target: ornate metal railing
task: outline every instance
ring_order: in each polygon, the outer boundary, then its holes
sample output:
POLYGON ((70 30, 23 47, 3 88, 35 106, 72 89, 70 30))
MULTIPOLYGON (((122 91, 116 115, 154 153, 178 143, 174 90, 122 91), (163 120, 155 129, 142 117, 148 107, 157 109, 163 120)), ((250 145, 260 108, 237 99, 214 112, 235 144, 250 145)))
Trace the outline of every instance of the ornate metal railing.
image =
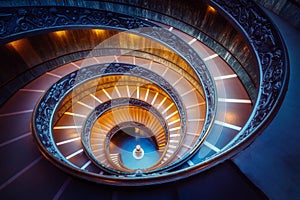
POLYGON ((48 32, 51 30, 70 29, 75 28, 110 28, 120 30, 125 30, 151 38, 160 42, 179 54, 195 71, 204 86, 204 82, 206 86, 204 89, 207 106, 209 108, 207 112, 207 119, 206 130, 213 119, 215 107, 215 88, 214 83, 207 70, 203 62, 195 51, 187 44, 177 36, 153 23, 137 18, 115 13, 97 10, 71 7, 24 7, 22 8, 1 8, 2 17, 0 21, 1 26, 0 37, 2 44, 15 40, 27 34, 27 35, 48 32))
POLYGON ((248 122, 238 136, 228 146, 228 148, 232 148, 235 144, 243 142, 250 136, 255 133, 257 134, 274 116, 284 96, 287 86, 289 74, 289 68, 288 57, 285 45, 278 30, 264 13, 254 2, 243 0, 226 1, 222 0, 214 0, 213 3, 226 17, 240 29, 250 43, 252 48, 256 55, 259 65, 260 73, 260 84, 258 96, 256 104, 253 110, 253 113, 248 122))
MULTIPOLYGON (((146 69, 134 65, 118 63, 110 63, 108 64, 99 64, 83 68, 66 76, 61 79, 48 90, 39 103, 34 113, 33 124, 33 130, 36 135, 38 144, 39 144, 42 151, 47 155, 48 159, 53 160, 57 163, 58 160, 62 166, 61 167, 68 171, 70 167, 63 168, 62 165, 76 167, 62 155, 53 142, 52 133, 53 120, 57 121, 58 118, 53 115, 58 112, 57 108, 65 105, 59 105, 75 87, 79 87, 85 83, 98 77, 118 75, 129 75, 143 78, 158 86, 168 94, 175 104, 179 113, 181 120, 181 130, 184 131, 186 122, 186 112, 179 96, 172 86, 161 77, 146 69)), ((112 106, 111 102, 106 102, 93 112, 87 119, 84 127, 88 127, 83 129, 82 141, 85 147, 88 147, 89 139, 89 128, 100 115, 112 106)), ((177 161, 155 170, 156 171, 164 171, 170 168, 172 168, 178 165, 193 154, 189 154, 188 153, 185 157, 177 161)), ((122 99, 117 99, 115 103, 121 103, 122 99)), ((112 170, 115 175, 119 171, 112 170)), ((129 175, 133 173, 121 172, 124 173, 129 175)), ((202 132, 207 132, 208 130, 203 129, 202 132)), ((130 98, 129 101, 124 103, 130 104, 130 98)), ((184 137, 184 132, 180 134, 184 137)), ((107 169, 106 167, 102 166, 103 168, 107 169)), ((197 140, 200 141, 201 137, 197 140)), ((143 107, 143 104, 139 105, 143 107)), ((82 177, 82 174, 78 175, 82 177)))
MULTIPOLYGON (((255 53, 260 72, 259 76, 260 80, 257 100, 252 113, 247 123, 236 137, 216 156, 203 162, 198 165, 188 167, 190 170, 180 170, 146 177, 142 177, 126 180, 128 184, 134 185, 145 184, 150 184, 172 180, 198 173, 203 170, 202 165, 212 166, 238 152, 237 148, 239 149, 245 147, 270 121, 275 114, 280 105, 286 90, 289 75, 287 51, 279 32, 262 10, 251 1, 241 0, 226 1, 222 0, 213 0, 208 2, 214 7, 235 27, 250 45, 251 50, 255 53)), ((109 12, 90 9, 61 7, 25 7, 23 8, 1 8, 0 29, 1 45, 27 35, 63 29, 80 28, 113 28, 121 30, 127 30, 134 29, 133 33, 149 37, 165 44, 184 58, 196 72, 203 84, 208 108, 206 125, 203 127, 206 132, 213 121, 215 106, 215 95, 214 84, 201 59, 184 42, 173 35, 169 32, 161 29, 157 26, 145 20, 109 12), (144 27, 154 27, 149 29, 144 27)), ((57 89, 65 92, 69 88, 64 86, 73 84, 75 74, 71 74, 69 79, 64 80, 63 84, 59 85, 48 92, 35 111, 41 114, 35 120, 38 129, 40 128, 46 131, 41 131, 35 130, 41 142, 40 144, 55 157, 61 157, 54 147, 47 146, 51 139, 49 135, 49 117, 56 107, 51 102, 47 106, 43 101, 55 102, 65 94, 56 92, 57 89)), ((99 182, 106 182, 105 179, 116 181, 120 180, 115 177, 103 176, 103 179, 87 174, 81 175, 87 179, 99 182)), ((80 171, 72 167, 69 172, 75 174, 80 171)), ((109 185, 114 183, 107 182, 109 185)))

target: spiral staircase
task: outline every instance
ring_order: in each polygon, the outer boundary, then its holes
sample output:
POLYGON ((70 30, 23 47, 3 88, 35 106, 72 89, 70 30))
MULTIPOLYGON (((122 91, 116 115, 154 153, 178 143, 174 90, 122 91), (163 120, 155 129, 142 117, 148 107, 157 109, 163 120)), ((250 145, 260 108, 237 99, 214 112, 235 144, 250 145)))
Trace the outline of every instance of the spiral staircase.
MULTIPOLYGON (((270 35, 262 34, 254 25, 255 30, 242 20, 245 15, 237 16, 236 5, 225 1, 211 1, 199 6, 206 13, 201 15, 202 25, 196 26, 177 19, 168 14, 153 15, 153 10, 130 17, 131 13, 148 6, 104 1, 101 9, 73 7, 12 7, 1 10, 3 22, 9 25, 2 38, 2 55, 17 55, 29 68, 9 78, 2 86, 2 91, 7 91, 3 96, 0 110, 1 126, 1 142, 2 169, 0 188, 1 196, 15 198, 21 195, 32 196, 28 192, 36 188, 34 196, 47 199, 86 198, 127 199, 149 198, 153 195, 157 199, 184 199, 188 197, 189 190, 199 184, 207 191, 211 189, 214 176, 225 176, 222 182, 215 183, 222 193, 237 199, 244 191, 248 199, 265 199, 265 195, 249 182, 228 159, 247 146, 273 116, 281 101, 288 74, 285 48, 275 28, 269 27, 270 35), (220 30, 223 35, 219 37, 211 27, 216 27, 226 21, 227 29, 220 30), (227 179, 234 180, 230 188, 224 189, 223 183, 227 179), (234 187, 240 188, 241 194, 229 195, 234 187), (44 24, 40 24, 37 15, 41 17, 44 24), (125 186, 139 186, 132 189, 125 186), (18 187, 18 193, 13 192, 18 187)), ((249 16, 259 21, 264 14, 255 4, 247 5, 241 0, 239 5, 254 12, 249 16)), ((218 198, 208 192, 203 192, 204 198, 218 198)), ((18 63, 10 56, 7 66, 18 63)))

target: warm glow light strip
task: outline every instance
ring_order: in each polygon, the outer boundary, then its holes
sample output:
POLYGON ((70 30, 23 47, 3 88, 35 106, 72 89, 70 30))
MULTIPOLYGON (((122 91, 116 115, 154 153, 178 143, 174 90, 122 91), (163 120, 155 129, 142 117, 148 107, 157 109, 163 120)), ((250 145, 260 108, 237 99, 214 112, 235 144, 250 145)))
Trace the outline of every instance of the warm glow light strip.
POLYGON ((80 69, 80 68, 81 67, 76 64, 72 62, 69 64, 71 64, 77 68, 80 69))
POLYGON ((203 61, 207 61, 212 59, 219 56, 217 55, 219 54, 215 54, 211 55, 207 57, 202 59, 203 61))
POLYGON ((175 81, 172 85, 174 87, 178 82, 179 84, 179 80, 180 82, 182 78, 183 80, 183 76, 181 77, 175 81))
POLYGON ((47 75, 53 76, 58 78, 62 78, 62 76, 49 72, 46 72, 47 75))
POLYGON ((200 106, 205 105, 205 102, 202 102, 202 103, 191 105, 186 107, 186 109, 189 109, 200 106))
POLYGON ((118 86, 114 86, 114 88, 119 98, 120 97, 122 96, 119 91, 117 87, 118 86))
MULTIPOLYGON (((103 146, 103 144, 101 143, 94 143, 90 145, 92 146, 90 147, 96 147, 103 146)), ((99 141, 104 141, 104 139, 96 138, 98 139, 93 138, 93 140, 94 142, 98 140, 99 141)))
POLYGON ((98 63, 100 63, 96 57, 91 57, 98 63))
POLYGON ((200 118, 198 119, 190 119, 187 121, 192 122, 197 122, 204 121, 204 119, 200 118))
POLYGON ((182 97, 196 90, 195 88, 192 89, 182 94, 181 93, 181 97, 182 97))
POLYGON ((210 11, 214 13, 215 12, 217 11, 211 6, 208 6, 208 11, 210 11))
POLYGON ((126 85, 127 95, 129 97, 131 97, 130 90, 129 91, 129 87, 130 86, 126 85))
POLYGON ((180 127, 177 127, 169 129, 170 132, 178 130, 180 130, 180 127))
POLYGON ((190 160, 187 162, 189 166, 193 166, 195 164, 190 160))
POLYGON ((111 128, 102 123, 101 123, 99 128, 100 130, 104 130, 104 127, 106 130, 110 130, 111 128))
POLYGON ((136 96, 137 94, 137 99, 141 98, 140 97, 140 88, 141 87, 137 86, 137 91, 136 96))
POLYGON ((70 112, 65 112, 64 114, 78 117, 85 118, 86 118, 86 115, 79 114, 70 112))
POLYGON ((180 121, 180 119, 177 119, 173 121, 168 123, 168 126, 170 126, 180 121))
POLYGON ((148 88, 146 92, 145 98, 144 101, 147 101, 149 92, 150 89, 148 88))
MULTIPOLYGON (((105 138, 103 137, 101 137, 97 135, 98 136, 95 136, 91 139, 94 141, 98 141, 96 142, 100 141, 104 141, 105 138)), ((91 144, 91 146, 96 145, 103 145, 101 144, 97 144, 99 143, 95 144, 91 144)), ((102 135, 101 133, 100 135, 102 135)))
POLYGON ((88 167, 86 166, 88 166, 93 162, 89 160, 90 161, 88 161, 79 169, 84 169, 88 167))
POLYGON ((165 114, 174 104, 175 103, 171 103, 162 113, 163 114, 165 114))
POLYGON ((169 68, 166 67, 166 68, 162 74, 162 77, 164 77, 169 68))
POLYGON ((169 137, 171 138, 176 137, 180 137, 180 134, 171 134, 169 137))
POLYGON ((104 88, 102 89, 106 96, 110 99, 111 99, 113 98, 109 95, 111 94, 108 94, 108 93, 104 88))
POLYGON ((94 95, 93 94, 89 94, 91 97, 100 103, 102 103, 102 101, 94 95))
POLYGON ((174 112, 166 117, 166 121, 167 120, 179 112, 177 111, 174 112))
POLYGON ((101 154, 95 157, 100 161, 102 161, 101 157, 102 158, 106 156, 103 154, 101 154))
POLYGON ((69 159, 81 153, 82 151, 83 153, 83 149, 81 149, 73 153, 66 157, 66 159, 69 159))
POLYGON ((135 56, 131 57, 133 58, 133 63, 135 66, 136 62, 136 57, 135 56))
POLYGON ((153 60, 151 60, 149 64, 148 70, 149 69, 151 69, 153 62, 153 60))
POLYGON ((77 103, 83 106, 92 110, 93 110, 93 107, 90 106, 80 101, 77 102, 77 103))
MULTIPOLYGON (((166 151, 171 154, 175 153, 174 152, 173 150, 169 149, 166 151)), ((172 156, 168 154, 166 154, 166 157, 168 155, 168 157, 172 156)), ((169 147, 171 146, 170 144, 169 147)))
POLYGON ((23 88, 24 89, 20 89, 19 91, 28 92, 35 92, 42 93, 46 91, 44 90, 30 89, 23 88))
POLYGON ((182 144, 182 146, 187 147, 185 148, 191 149, 192 147, 185 144, 182 144))
POLYGON ((160 134, 156 135, 156 139, 158 140, 162 140, 165 141, 165 136, 163 132, 162 134, 160 134))
POLYGON ((115 55, 114 56, 115 62, 119 63, 118 57, 115 55))
POLYGON ((74 138, 66 140, 56 143, 57 147, 58 146, 69 143, 75 141, 82 139, 80 138, 82 137, 77 137, 75 138, 74 138))
POLYGON ((164 97, 164 98, 157 107, 157 109, 158 109, 162 106, 165 101, 166 101, 167 97, 164 97))
POLYGON ((193 44, 196 40, 197 41, 196 37, 195 39, 194 37, 192 40, 188 42, 189 45, 193 44))
POLYGON ((159 93, 157 91, 153 99, 152 100, 151 105, 154 105, 155 102, 159 93))
POLYGON ((187 135, 196 136, 198 135, 196 133, 186 132, 187 135))
POLYGON ((54 32, 55 35, 59 37, 62 37, 66 35, 66 31, 64 30, 60 30, 62 31, 58 31, 54 32))
POLYGON ((215 121, 214 123, 225 127, 233 129, 239 131, 241 130, 241 127, 234 125, 224 122, 216 120, 215 121))
POLYGON ((218 98, 218 101, 221 102, 236 103, 244 103, 251 104, 251 100, 247 99, 234 99, 222 98, 218 98))
POLYGON ((206 141, 204 141, 203 144, 209 148, 216 152, 220 152, 220 149, 210 143, 206 141))
POLYGON ((118 160, 118 156, 117 158, 118 153, 117 155, 113 154, 110 154, 110 158, 115 162, 119 161, 118 160))
POLYGON ((169 143, 173 143, 174 144, 175 143, 176 144, 180 141, 178 140, 171 139, 170 138, 169 143))
POLYGON ((214 80, 221 80, 233 78, 236 78, 238 76, 235 74, 229 74, 231 75, 226 75, 214 77, 214 80))
MULTIPOLYGON (((170 145, 172 144, 168 145, 168 147, 172 149, 176 149, 176 146, 174 145, 170 145)), ((171 153, 169 150, 170 150, 169 148, 168 152, 171 153)), ((173 150, 172 153, 174 152, 173 150)))
POLYGON ((103 152, 101 155, 100 153, 97 157, 97 158, 104 157, 105 157, 105 154, 103 152))
POLYGON ((53 128, 54 130, 65 129, 73 129, 82 128, 82 126, 54 126, 53 128))
POLYGON ((20 111, 8 113, 0 114, 0 117, 4 117, 9 116, 21 114, 33 112, 33 110, 23 110, 25 111, 20 111))

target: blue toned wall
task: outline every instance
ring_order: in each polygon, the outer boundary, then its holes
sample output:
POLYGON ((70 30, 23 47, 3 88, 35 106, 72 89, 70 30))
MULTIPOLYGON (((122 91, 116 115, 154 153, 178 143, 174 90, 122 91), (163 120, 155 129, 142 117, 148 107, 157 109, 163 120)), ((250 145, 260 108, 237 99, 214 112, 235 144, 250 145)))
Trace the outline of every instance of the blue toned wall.
POLYGON ((285 41, 289 55, 290 67, 290 78, 287 92, 281 108, 275 118, 263 132, 249 147, 236 156, 233 160, 241 170, 255 185, 261 189, 272 199, 300 199, 300 144, 299 146, 300 138, 299 129, 300 131, 299 115, 300 107, 299 103, 300 95, 300 59, 300 32, 294 27, 282 19, 270 12, 265 10, 277 26, 285 41))

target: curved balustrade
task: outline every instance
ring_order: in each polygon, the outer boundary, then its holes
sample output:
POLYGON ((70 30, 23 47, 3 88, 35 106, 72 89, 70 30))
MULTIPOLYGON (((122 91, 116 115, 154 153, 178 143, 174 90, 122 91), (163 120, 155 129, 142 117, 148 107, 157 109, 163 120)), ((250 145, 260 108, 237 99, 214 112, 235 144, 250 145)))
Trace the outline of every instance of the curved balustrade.
MULTIPOLYGON (((201 128, 204 123, 205 119, 195 119, 192 113, 186 114, 184 108, 190 105, 191 99, 183 99, 184 105, 177 96, 184 96, 197 90, 189 90, 183 94, 179 95, 165 80, 154 74, 145 68, 139 68, 136 66, 119 63, 111 63, 109 64, 99 64, 86 67, 63 78, 49 90, 48 94, 41 101, 49 102, 45 104, 39 104, 46 106, 55 99, 60 106, 52 112, 55 114, 50 118, 54 119, 54 131, 64 129, 82 129, 82 124, 67 124, 63 114, 78 116, 86 116, 90 111, 95 102, 100 103, 100 107, 102 111, 96 108, 94 114, 89 114, 93 118, 87 117, 83 131, 82 141, 86 150, 85 152, 102 168, 106 171, 112 171, 108 168, 117 167, 111 170, 115 173, 121 174, 127 172, 135 172, 123 166, 120 155, 116 153, 108 153, 105 146, 109 145, 105 141, 106 135, 116 126, 125 122, 134 122, 141 123, 154 132, 157 131, 155 127, 154 119, 147 120, 145 113, 141 113, 137 110, 132 114, 126 114, 126 110, 130 110, 131 104, 141 106, 144 104, 135 104, 139 101, 132 101, 127 99, 122 99, 124 93, 126 97, 141 98, 160 112, 164 119, 164 123, 171 127, 164 131, 168 138, 161 158, 157 160, 157 164, 150 168, 150 172, 145 171, 145 173, 154 173, 151 171, 166 170, 168 166, 174 167, 174 163, 179 163, 186 154, 192 150, 194 145, 201 137, 195 137, 201 132, 201 128), (136 82, 136 80, 143 80, 137 76, 147 79, 161 87, 159 90, 164 90, 167 92, 161 93, 149 88, 147 80, 142 83, 136 82), (186 129, 185 126, 186 122, 192 129, 195 122, 198 126, 199 131, 195 132, 193 136, 189 136, 185 134, 186 129), (114 106, 119 106, 122 101, 128 107, 122 111, 114 110, 114 106), (92 135, 94 129, 101 137, 101 143, 95 143, 95 136, 92 135), (114 111, 109 115, 105 114, 107 109, 114 111), (87 88, 95 88, 96 85, 96 93, 91 93, 92 90, 87 88), (96 121, 98 128, 92 128, 96 121), (90 102, 87 98, 94 100, 94 102, 90 102), (106 101, 116 97, 116 100, 106 101), (56 99, 57 92, 61 93, 56 99), (135 77, 128 77, 131 73, 135 77), (107 80, 109 85, 102 81, 107 80), (181 124, 176 126, 172 128, 174 124, 181 124), (110 81, 116 81, 115 85, 110 81), (67 102, 73 101, 72 105, 67 102), (102 98, 106 95, 106 100, 102 98), (179 150, 183 148, 188 148, 184 150, 179 150), (114 155, 112 160, 110 155, 114 155), (141 87, 144 83, 145 88, 141 87), (59 91, 55 90, 60 87, 59 91), (97 92, 101 91, 102 95, 97 92), (124 115, 123 119, 119 118, 124 115), (79 77, 75 75, 79 73, 79 77), (57 117, 55 113, 59 113, 57 117), (67 87, 68 83, 71 86, 67 87), (104 119, 110 119, 109 121, 104 119)), ((45 141, 43 143, 50 145, 46 149, 52 148, 59 152, 55 155, 62 155, 57 158, 72 166, 78 164, 78 161, 74 158, 84 150, 78 145, 77 150, 68 153, 64 153, 51 144, 51 140, 45 141)), ((40 117, 44 115, 44 112, 39 112, 39 108, 37 108, 35 123, 33 128, 40 127, 40 117)), ((51 128, 44 127, 36 132, 42 132, 49 131, 51 139, 52 132, 51 128)), ((182 83, 177 83, 179 87, 186 82, 182 80, 182 83)), ((51 151, 49 156, 53 156, 51 151)), ((39 136, 42 141, 44 139, 39 136)), ((48 154, 47 150, 43 150, 48 154)))
MULTIPOLYGON (((150 184, 165 182, 192 175, 212 166, 231 156, 251 141, 273 116, 281 101, 288 76, 288 63, 285 47, 275 27, 255 4, 242 1, 229 1, 215 0, 210 2, 216 10, 226 17, 248 44, 246 50, 252 51, 257 58, 250 63, 257 63, 258 73, 244 76, 250 77, 259 76, 257 96, 248 88, 245 92, 245 85, 238 85, 245 82, 242 72, 236 74, 227 66, 223 68, 224 61, 213 53, 204 58, 197 50, 206 48, 195 38, 168 25, 159 25, 153 22, 116 13, 91 9, 60 7, 56 8, 35 7, 31 8, 10 8, 4 11, 8 15, 12 14, 12 18, 1 17, 2 27, 10 27, 1 32, 2 42, 8 42, 28 34, 32 34, 70 28, 111 28, 117 30, 129 30, 123 39, 130 35, 138 38, 144 37, 157 42, 169 50, 170 54, 160 56, 145 50, 130 51, 120 55, 115 54, 116 46, 102 51, 111 52, 104 55, 98 50, 81 54, 88 57, 85 63, 79 60, 72 63, 77 69, 59 76, 54 73, 59 79, 44 95, 34 111, 32 128, 39 147, 49 160, 62 169, 76 176, 100 183, 127 185, 150 184), (158 158, 151 165, 133 168, 126 159, 142 159, 147 152, 144 146, 137 145, 128 152, 123 151, 124 143, 118 143, 118 138, 125 138, 131 141, 132 137, 123 133, 129 130, 133 131, 137 136, 148 135, 149 142, 157 152, 158 158), (146 112, 145 106, 130 104, 116 108, 117 117, 107 110, 94 118, 90 125, 86 119, 97 107, 121 98, 135 99, 153 107, 153 112, 146 112), (146 80, 141 87, 136 80, 124 81, 119 85, 115 84, 118 75, 139 77, 146 80), (246 118, 239 124, 234 124, 236 118, 244 117, 239 108, 247 110, 246 118), (173 53, 183 60, 184 65, 172 62, 172 58, 168 59, 173 53), (43 11, 50 19, 46 21, 32 17, 43 11), (237 91, 242 91, 251 95, 250 99, 241 99, 237 91), (104 65, 106 58, 114 61, 104 65), (125 108, 130 114, 123 115, 125 108), (226 88, 231 83, 232 91, 226 88), (101 80, 98 84, 97 79, 101 80)), ((191 26, 195 32, 199 31, 196 26, 191 26)))
POLYGON ((279 33, 274 25, 270 22, 268 18, 259 7, 256 6, 254 2, 236 1, 231 2, 220 0, 213 0, 212 2, 217 6, 222 13, 233 21, 243 33, 249 41, 259 63, 260 75, 260 86, 257 101, 252 115, 247 124, 238 136, 232 142, 227 148, 232 148, 235 144, 243 142, 252 134, 257 133, 259 129, 273 117, 284 95, 285 88, 287 84, 289 71, 288 66, 288 58, 284 43, 279 33))
MULTIPOLYGON (((146 128, 151 132, 150 136, 143 136, 147 138, 154 137, 157 145, 157 150, 161 151, 168 146, 167 138, 169 138, 169 133, 168 128, 164 119, 157 110, 149 104, 140 100, 123 98, 117 98, 119 99, 112 100, 99 105, 87 118, 83 129, 82 136, 82 140, 83 144, 88 151, 93 152, 97 151, 97 153, 91 156, 94 158, 101 155, 103 159, 105 154, 110 154, 107 150, 108 146, 109 147, 111 135, 117 131, 113 129, 121 130, 120 126, 124 128, 124 123, 126 123, 128 127, 133 127, 141 129, 141 125, 146 128), (100 109, 104 107, 104 110, 100 109)), ((133 133, 131 137, 135 137, 133 133)), ((120 90, 122 89, 118 87, 120 90)))

